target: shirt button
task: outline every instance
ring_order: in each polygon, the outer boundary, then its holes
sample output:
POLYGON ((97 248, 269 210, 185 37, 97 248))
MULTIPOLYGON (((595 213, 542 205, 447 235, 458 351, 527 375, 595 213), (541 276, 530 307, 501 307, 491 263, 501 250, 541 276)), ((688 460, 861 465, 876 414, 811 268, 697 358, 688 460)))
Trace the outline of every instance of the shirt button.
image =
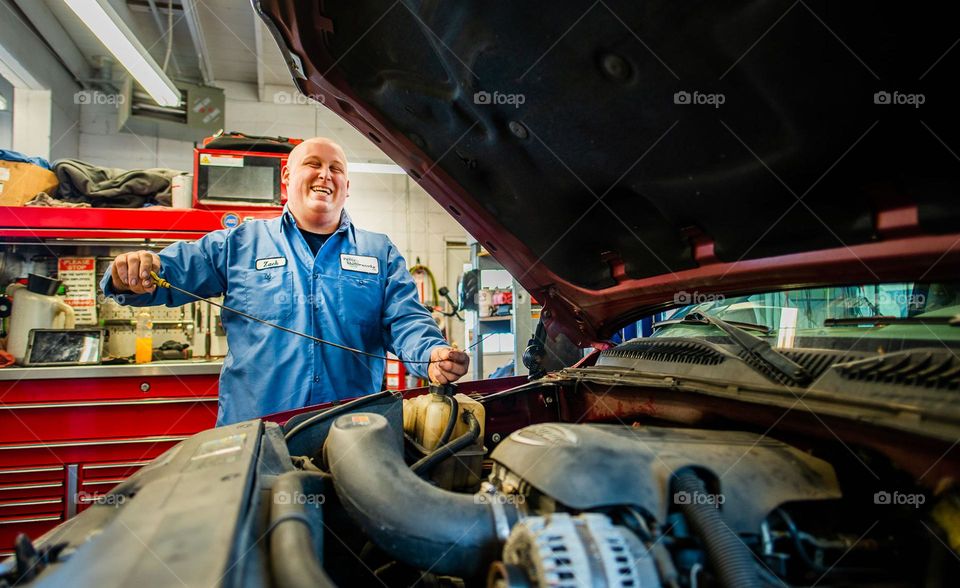
POLYGON ((313 276, 314 279, 319 279, 320 276, 319 273, 314 273, 313 276))
POLYGON ((313 381, 315 382, 319 382, 320 380, 319 376, 314 376, 313 381))

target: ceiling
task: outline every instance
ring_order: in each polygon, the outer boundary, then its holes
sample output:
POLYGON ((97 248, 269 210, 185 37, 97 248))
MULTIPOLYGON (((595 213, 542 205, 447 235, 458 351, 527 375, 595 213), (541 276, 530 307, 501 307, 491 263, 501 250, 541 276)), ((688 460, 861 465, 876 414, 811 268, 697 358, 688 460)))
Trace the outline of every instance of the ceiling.
MULTIPOLYGON (((291 77, 275 42, 256 15, 248 0, 109 0, 158 64, 164 63, 168 40, 167 31, 172 23, 172 48, 166 72, 172 79, 188 82, 212 84, 224 81, 258 84, 262 96, 265 84, 292 87, 291 77)), ((45 39, 58 38, 53 48, 67 64, 77 64, 82 71, 73 72, 79 79, 84 80, 96 75, 100 56, 110 55, 108 51, 61 0, 13 0, 45 39), (64 55, 74 50, 77 55, 64 55)))

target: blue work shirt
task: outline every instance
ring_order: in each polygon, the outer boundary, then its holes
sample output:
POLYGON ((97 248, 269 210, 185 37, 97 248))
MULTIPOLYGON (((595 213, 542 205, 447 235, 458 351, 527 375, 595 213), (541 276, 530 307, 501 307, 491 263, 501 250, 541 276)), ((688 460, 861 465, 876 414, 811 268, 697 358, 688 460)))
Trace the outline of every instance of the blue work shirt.
MULTIPOLYGON (((224 304, 251 315, 323 339, 382 356, 388 350, 405 360, 427 362, 432 348, 447 345, 429 312, 420 304, 416 288, 402 256, 387 236, 356 228, 344 210, 338 230, 329 237, 314 257, 287 207, 276 219, 247 221, 234 228, 211 232, 195 242, 176 242, 159 253, 162 276, 172 284, 206 298, 225 295, 224 304)), ((220 378, 218 426, 286 410, 373 393, 381 389, 386 361, 324 345, 256 322, 225 310, 221 316, 229 345, 220 378)), ((178 306, 195 300, 171 289, 157 288, 153 294, 118 294, 113 288, 109 268, 100 283, 104 293, 129 306, 178 306)), ((423 378, 428 374, 425 364, 407 364, 409 371, 423 378)))

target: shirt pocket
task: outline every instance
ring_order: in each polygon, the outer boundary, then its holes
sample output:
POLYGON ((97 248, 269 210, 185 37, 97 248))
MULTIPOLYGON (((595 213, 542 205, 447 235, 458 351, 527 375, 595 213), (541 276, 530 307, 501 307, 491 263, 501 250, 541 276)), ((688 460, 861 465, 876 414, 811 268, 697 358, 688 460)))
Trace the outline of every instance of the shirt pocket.
POLYGON ((292 271, 262 270, 241 270, 243 273, 241 283, 241 289, 238 298, 243 304, 241 310, 257 318, 271 322, 280 321, 289 317, 296 302, 293 290, 293 278, 292 271))
POLYGON ((350 322, 362 325, 368 329, 379 329, 382 313, 382 303, 383 295, 381 283, 377 278, 354 276, 343 274, 339 281, 341 301, 341 307, 344 311, 345 318, 350 322))

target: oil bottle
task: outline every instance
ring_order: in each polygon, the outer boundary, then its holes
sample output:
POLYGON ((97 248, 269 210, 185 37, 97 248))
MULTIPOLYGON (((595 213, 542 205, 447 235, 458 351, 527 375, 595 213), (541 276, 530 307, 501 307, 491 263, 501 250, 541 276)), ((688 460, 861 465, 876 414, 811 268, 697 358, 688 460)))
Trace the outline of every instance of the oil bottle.
POLYGON ((148 310, 144 308, 136 316, 135 355, 135 362, 139 364, 151 362, 153 349, 152 340, 152 319, 148 310))

